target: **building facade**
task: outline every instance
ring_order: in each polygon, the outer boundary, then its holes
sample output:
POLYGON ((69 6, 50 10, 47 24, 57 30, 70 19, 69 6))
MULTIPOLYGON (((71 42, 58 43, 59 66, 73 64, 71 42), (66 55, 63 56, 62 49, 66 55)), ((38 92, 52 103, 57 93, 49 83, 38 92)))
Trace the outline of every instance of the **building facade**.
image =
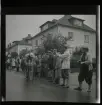
POLYGON ((31 36, 28 34, 28 36, 24 38, 20 41, 15 41, 9 44, 7 50, 7 52, 11 53, 12 52, 18 52, 16 53, 20 54, 20 51, 24 49, 26 49, 31 50, 32 48, 31 39, 30 41, 31 36))
POLYGON ((48 35, 49 34, 53 35, 54 37, 56 34, 60 34, 59 33, 66 37, 71 37, 70 41, 69 39, 67 43, 70 47, 70 50, 73 51, 75 47, 77 47, 83 45, 89 48, 89 52, 92 56, 92 58, 96 58, 96 31, 91 28, 88 26, 84 24, 84 22, 85 20, 73 17, 70 15, 65 15, 65 16, 58 20, 55 19, 51 21, 47 21, 47 22, 40 26, 41 30, 40 33, 39 33, 30 39, 32 43, 32 46, 33 50, 38 46, 42 44, 44 36, 48 35))

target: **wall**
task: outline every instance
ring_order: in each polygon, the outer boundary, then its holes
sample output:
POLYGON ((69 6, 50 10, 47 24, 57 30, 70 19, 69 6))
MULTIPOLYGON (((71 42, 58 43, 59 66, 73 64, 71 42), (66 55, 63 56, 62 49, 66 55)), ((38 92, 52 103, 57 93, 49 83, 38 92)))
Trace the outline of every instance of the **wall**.
POLYGON ((32 46, 24 45, 17 45, 13 47, 9 50, 10 54, 12 52, 17 52, 19 55, 19 52, 23 49, 27 49, 25 48, 30 49, 32 49, 32 46))
POLYGON ((72 46, 73 47, 77 46, 84 45, 88 47, 90 52, 89 52, 92 56, 93 57, 97 58, 96 57, 96 34, 94 33, 88 32, 78 29, 71 28, 62 26, 58 26, 58 32, 59 32, 63 35, 67 37, 68 37, 68 32, 73 32, 74 36, 74 40, 72 41, 68 41, 67 44, 72 46), (84 35, 89 35, 89 43, 84 43, 84 35))
POLYGON ((57 32, 57 26, 54 27, 40 34, 39 36, 32 39, 32 46, 34 50, 36 47, 36 43, 35 45, 36 41, 37 39, 40 46, 41 42, 41 38, 43 37, 43 34, 45 36, 49 34, 47 33, 52 33, 53 35, 57 34, 58 30, 57 32))
POLYGON ((10 54, 12 52, 17 52, 18 54, 18 45, 15 46, 10 49, 9 50, 10 54))
POLYGON ((28 40, 28 43, 31 44, 31 40, 28 40))
POLYGON ((28 49, 32 49, 32 46, 24 45, 19 45, 18 48, 18 53, 19 55, 20 51, 27 48, 28 49))

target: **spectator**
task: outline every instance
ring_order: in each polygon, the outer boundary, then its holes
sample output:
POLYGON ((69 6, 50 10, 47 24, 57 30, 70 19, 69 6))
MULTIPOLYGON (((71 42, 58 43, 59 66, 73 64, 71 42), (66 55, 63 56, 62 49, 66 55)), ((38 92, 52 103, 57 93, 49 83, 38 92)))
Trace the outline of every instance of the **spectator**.
POLYGON ((45 64, 45 54, 42 55, 41 64, 41 76, 44 77, 45 75, 44 74, 46 62, 45 64))
POLYGON ((54 79, 55 83, 60 84, 61 72, 61 65, 62 67, 60 56, 59 58, 60 54, 60 53, 55 54, 57 55, 56 59, 55 72, 55 81, 54 79))
POLYGON ((16 62, 16 67, 18 73, 19 71, 20 65, 20 61, 19 57, 17 57, 16 62))
POLYGON ((48 77, 48 57, 49 57, 47 53, 45 53, 45 70, 44 73, 47 80, 48 77))
POLYGON ((53 83, 55 83, 55 70, 56 62, 57 54, 56 56, 57 50, 58 49, 54 49, 53 52, 53 75, 52 73, 53 77, 53 83))
POLYGON ((9 71, 11 63, 10 61, 10 58, 8 58, 7 61, 6 65, 7 63, 7 68, 9 71))
POLYGON ((12 58, 12 69, 14 70, 16 66, 16 65, 15 62, 16 64, 15 58, 12 58))
POLYGON ((37 68, 37 72, 39 79, 41 76, 41 55, 39 55, 38 58, 38 63, 37 68))
POLYGON ((21 62, 21 68, 24 73, 25 70, 25 63, 24 59, 25 61, 24 57, 22 57, 21 62))
POLYGON ((49 58, 48 59, 48 65, 50 72, 50 73, 52 77, 52 82, 53 80, 53 75, 52 75, 54 67, 53 66, 53 55, 51 51, 48 51, 49 58))
POLYGON ((60 55, 60 57, 62 60, 62 65, 61 70, 62 68, 61 73, 63 81, 63 84, 60 86, 63 86, 67 88, 69 88, 69 80, 70 66, 70 61, 71 55, 69 51, 69 49, 65 49, 67 50, 63 53, 65 54, 60 55), (65 82, 65 81, 67 81, 66 85, 65 82))

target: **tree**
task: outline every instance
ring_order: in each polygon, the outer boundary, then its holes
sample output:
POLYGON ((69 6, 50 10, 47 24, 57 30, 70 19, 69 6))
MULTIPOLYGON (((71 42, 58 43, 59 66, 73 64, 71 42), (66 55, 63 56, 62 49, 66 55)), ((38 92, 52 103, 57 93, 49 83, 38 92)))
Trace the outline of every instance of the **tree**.
POLYGON ((66 50, 67 46, 66 48, 67 41, 71 38, 69 38, 62 36, 60 33, 54 36, 52 35, 51 34, 46 36, 46 38, 43 43, 44 49, 45 47, 45 52, 47 52, 49 50, 53 49, 57 49, 57 52, 58 50, 61 54, 62 53, 66 50))
POLYGON ((83 47, 77 46, 76 46, 74 51, 73 52, 71 59, 71 68, 75 68, 79 67, 79 63, 77 61, 79 60, 82 53, 81 50, 83 47))
POLYGON ((35 49, 36 51, 37 56, 38 55, 42 55, 45 51, 45 48, 43 46, 39 46, 35 49))
POLYGON ((81 48, 83 47, 80 47, 76 46, 74 51, 73 54, 74 55, 79 55, 80 57, 81 53, 81 48))
POLYGON ((16 52, 11 52, 11 56, 12 58, 16 58, 18 55, 18 53, 16 52))
POLYGON ((23 49, 22 51, 21 49, 19 56, 22 57, 20 56, 25 56, 26 53, 27 55, 28 51, 27 49, 23 49))

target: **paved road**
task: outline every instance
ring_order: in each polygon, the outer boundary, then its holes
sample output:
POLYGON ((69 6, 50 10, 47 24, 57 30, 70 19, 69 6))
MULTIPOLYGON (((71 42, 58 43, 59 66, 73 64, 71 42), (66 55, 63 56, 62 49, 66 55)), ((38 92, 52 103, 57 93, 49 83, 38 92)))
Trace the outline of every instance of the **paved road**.
POLYGON ((96 94, 95 89, 96 91, 95 85, 96 87, 95 80, 95 76, 93 76, 93 79, 92 92, 90 93, 85 92, 88 90, 86 90, 87 88, 87 84, 83 83, 83 90, 84 91, 80 92, 72 89, 78 86, 77 77, 78 73, 71 73, 70 78, 70 88, 68 89, 61 87, 51 83, 44 79, 35 79, 32 83, 31 81, 29 82, 26 81, 22 73, 18 72, 17 74, 15 71, 7 71, 6 74, 6 100, 9 101, 50 101, 57 102, 55 101, 60 102, 95 102, 95 96, 96 94))

